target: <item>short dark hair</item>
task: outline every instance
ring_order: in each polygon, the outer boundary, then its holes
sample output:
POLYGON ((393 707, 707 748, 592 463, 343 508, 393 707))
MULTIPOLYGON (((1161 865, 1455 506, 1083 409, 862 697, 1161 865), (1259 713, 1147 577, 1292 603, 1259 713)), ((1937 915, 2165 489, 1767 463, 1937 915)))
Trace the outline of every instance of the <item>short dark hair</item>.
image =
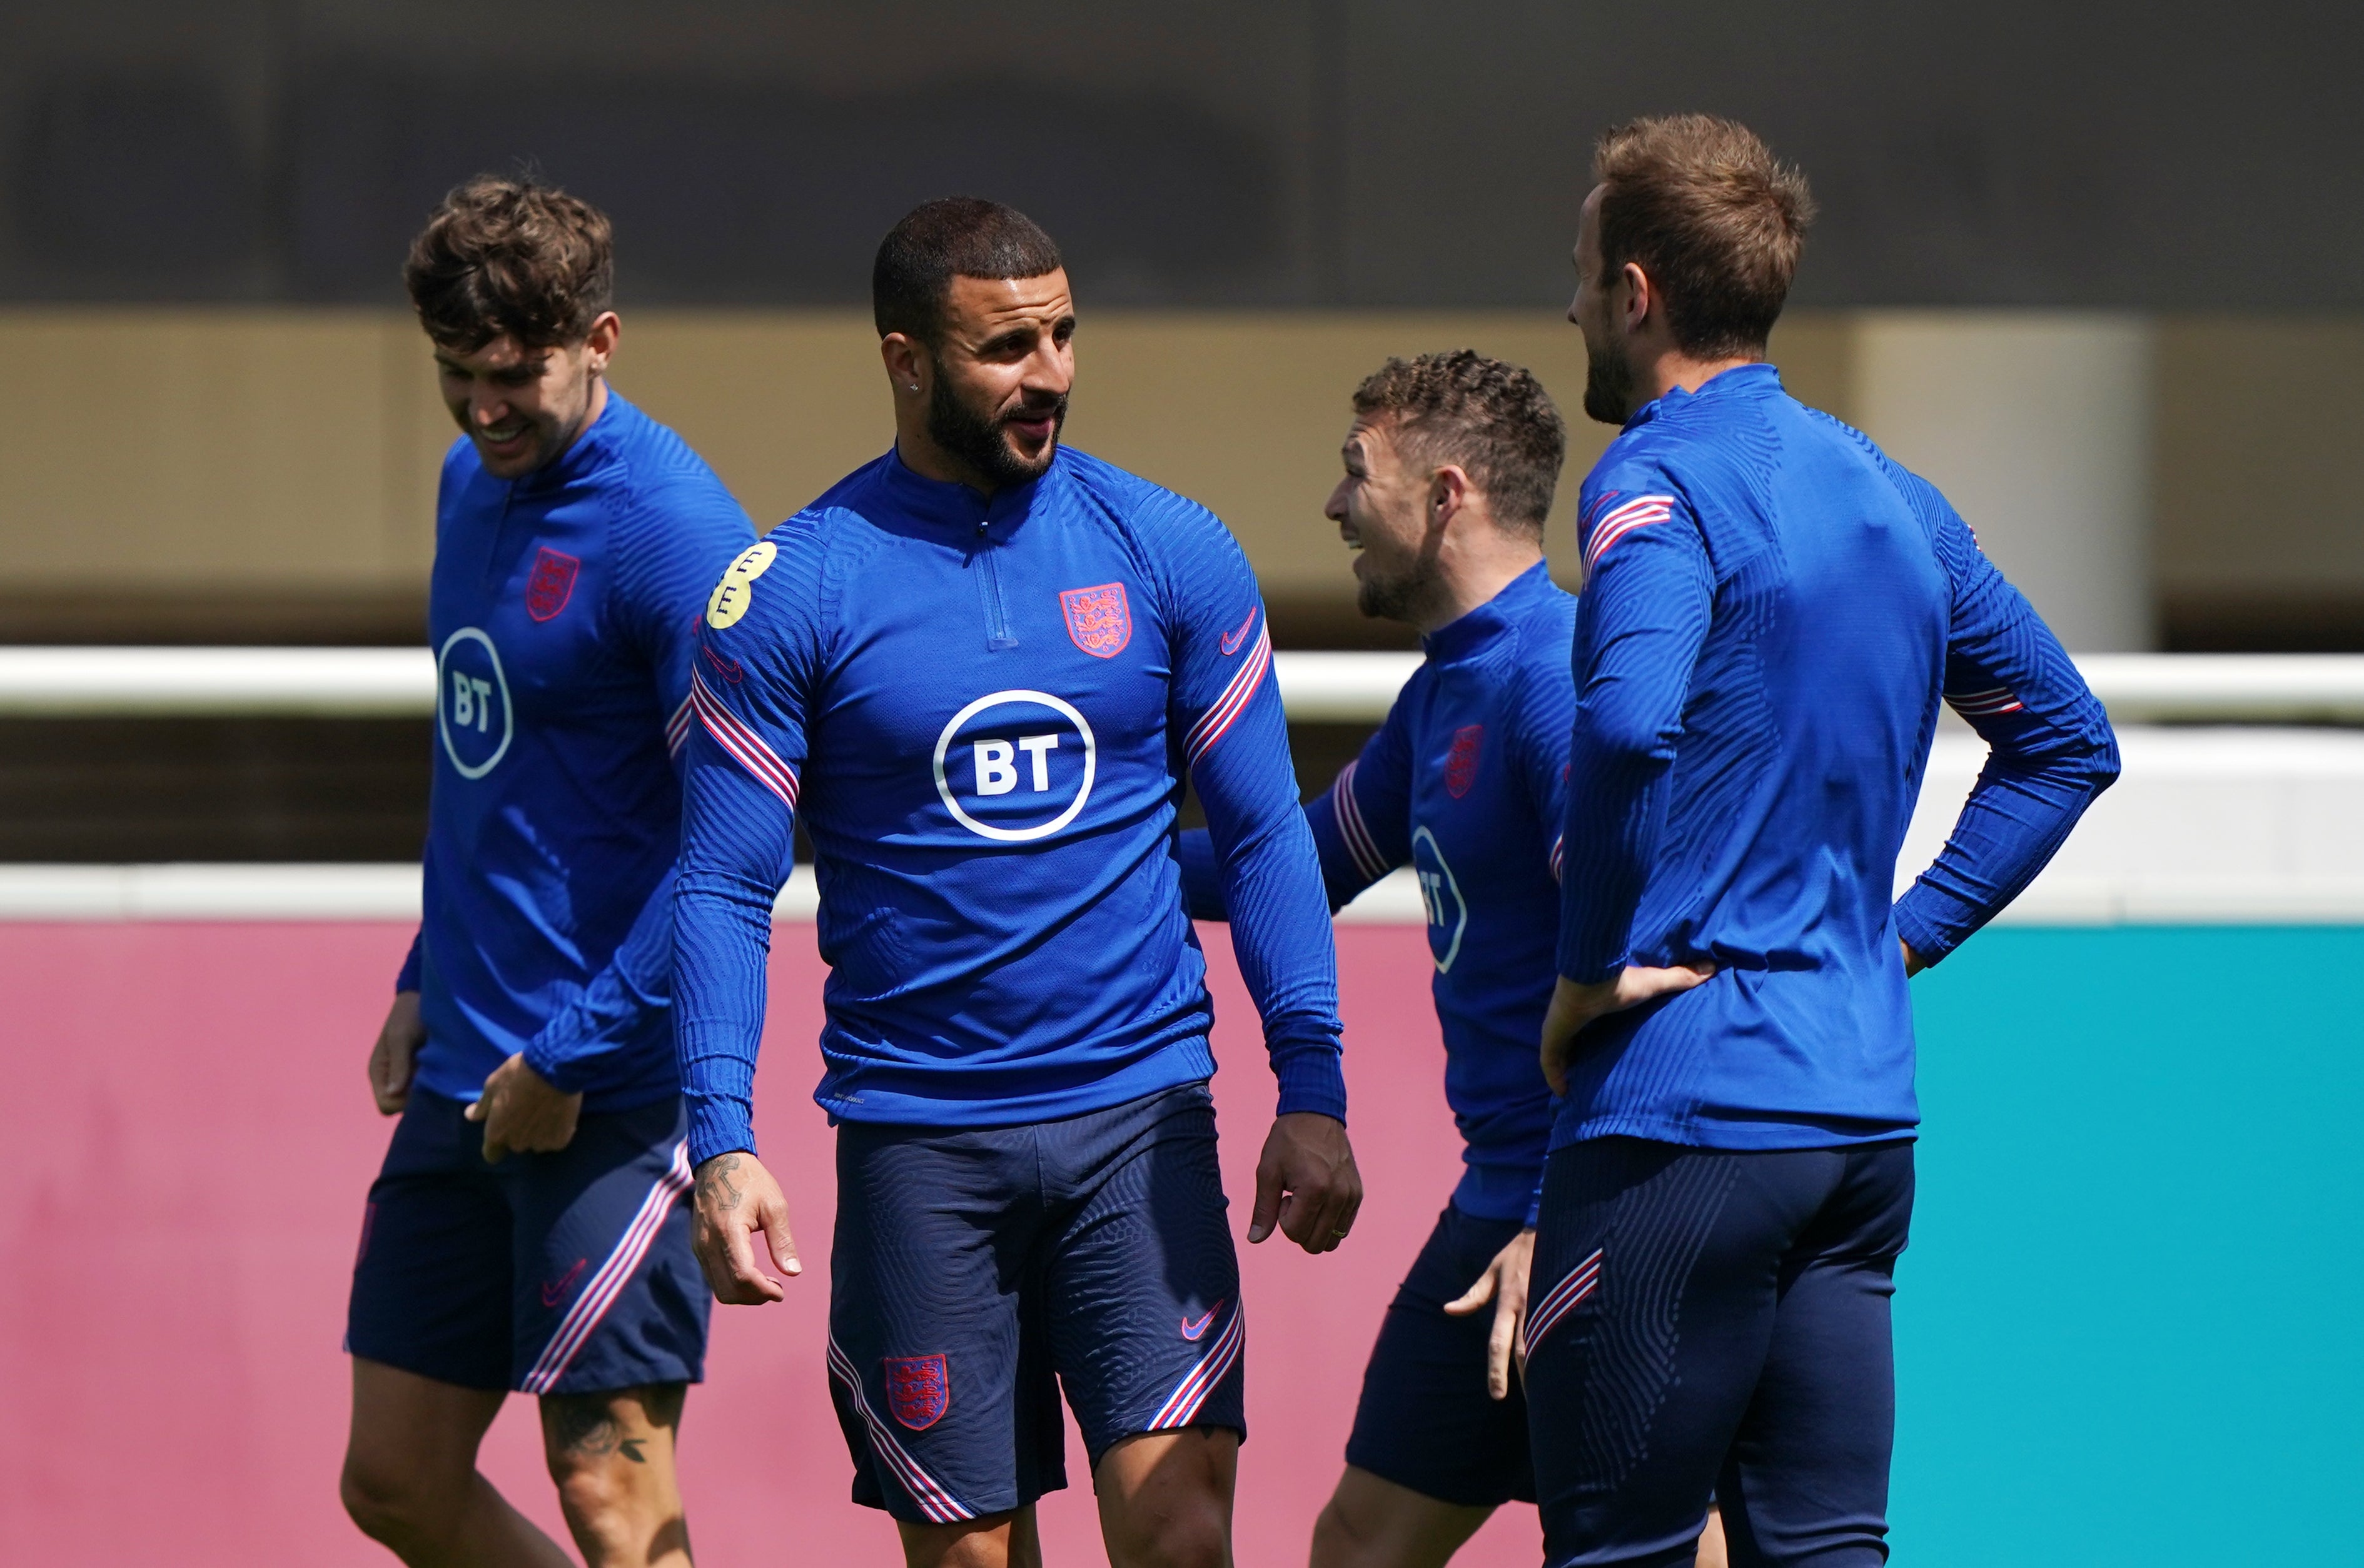
POLYGON ((1541 539, 1566 451, 1566 426, 1550 396, 1532 372, 1464 349, 1406 360, 1392 358, 1357 386, 1352 402, 1358 417, 1391 421, 1391 438, 1409 456, 1460 465, 1486 495, 1497 524, 1541 539))
POLYGON ((955 276, 998 280, 1039 277, 1064 266, 1057 246, 1040 226, 1010 206, 974 196, 929 200, 908 214, 885 236, 875 259, 872 283, 876 329, 881 338, 898 331, 933 347, 942 330, 945 300, 955 276))
POLYGON ((1603 190, 1597 218, 1604 287, 1628 261, 1639 263, 1664 296, 1671 333, 1684 352, 1701 359, 1761 354, 1787 297, 1814 206, 1805 178, 1796 167, 1779 162, 1756 134, 1734 121, 1702 114, 1636 119, 1605 131, 1595 147, 1594 175, 1603 190))
POLYGON ((579 342, 613 301, 612 224, 598 208, 534 180, 478 175, 450 192, 412 243, 403 279, 425 330, 437 345, 470 353, 502 335, 512 335, 523 348, 543 349, 579 342))

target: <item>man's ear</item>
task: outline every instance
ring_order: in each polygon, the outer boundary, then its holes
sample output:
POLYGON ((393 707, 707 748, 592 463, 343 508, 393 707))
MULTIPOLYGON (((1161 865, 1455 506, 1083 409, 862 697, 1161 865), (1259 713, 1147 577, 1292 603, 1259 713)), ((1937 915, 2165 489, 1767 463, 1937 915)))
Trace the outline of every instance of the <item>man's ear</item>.
POLYGON ((1622 314, 1624 327, 1629 333, 1637 332, 1644 328, 1656 304, 1655 293, 1648 276, 1637 262, 1628 261, 1622 267, 1619 281, 1625 288, 1626 295, 1622 314))
POLYGON ((1464 508, 1469 497, 1470 483, 1465 471, 1457 465, 1445 464, 1433 471, 1430 482, 1425 527, 1432 531, 1442 530, 1464 508))
POLYGON ((620 333, 620 319, 615 311, 608 311, 600 314, 591 325, 585 336, 585 343, 591 371, 594 374, 603 373, 619 343, 620 333))
POLYGON ((883 361, 894 391, 898 395, 920 392, 926 384, 928 375, 932 369, 931 360, 924 347, 908 334, 895 332, 883 337, 880 344, 883 361))

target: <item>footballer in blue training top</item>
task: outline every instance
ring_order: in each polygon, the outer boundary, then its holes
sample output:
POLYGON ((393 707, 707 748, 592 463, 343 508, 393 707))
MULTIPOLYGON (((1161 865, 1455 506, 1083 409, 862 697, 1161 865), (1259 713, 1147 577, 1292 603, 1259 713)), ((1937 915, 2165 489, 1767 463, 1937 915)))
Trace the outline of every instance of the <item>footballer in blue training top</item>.
MULTIPOLYGON (((1312 1568, 1368 1562, 1443 1563, 1502 1502, 1533 1499, 1525 1403, 1511 1370, 1552 1106, 1534 1050, 1554 984, 1561 830, 1573 689, 1567 658, 1577 602, 1547 575, 1543 535, 1565 449, 1565 428, 1548 395, 1531 373, 1466 350, 1389 362, 1356 389, 1342 479, 1326 509, 1352 547, 1361 609, 1418 628, 1425 655, 1376 734, 1327 793, 1306 806, 1333 911, 1398 866, 1419 877, 1444 1050, 1444 1089, 1465 1140, 1464 1173, 1388 1308, 1369 1361, 1340 1483, 1314 1529, 1312 1568)), ((1191 831, 1178 844, 1191 910, 1200 919, 1227 914, 1208 834, 1191 831)))
POLYGON ((1261 1013, 1281 1113, 1266 1148, 1250 1240, 1275 1228, 1316 1252, 1344 1238, 1361 1194, 1345 1135, 1333 946, 1320 867, 1298 800, 1257 585, 1231 535, 1206 508, 1057 443, 1074 369, 1068 280, 1050 237, 1007 206, 962 197, 921 206, 888 233, 873 272, 875 312, 897 416, 897 443, 738 558, 713 588, 697 657, 675 970, 702 1262, 720 1300, 760 1303, 782 1293, 751 1251, 761 1229, 780 1268, 796 1272, 781 1194, 755 1158, 750 1112, 773 905, 801 820, 815 851, 826 1018, 819 1099, 840 1127, 828 1365, 862 1500, 897 1518, 909 1562, 1031 1555, 1033 1499, 1064 1483, 1060 1385, 1082 1427, 1114 1561, 1225 1561, 1247 1328, 1213 1142, 1210 994, 1168 844, 1186 773, 1206 804, 1244 978, 1261 1013))
POLYGON ((1545 1069, 1566 1094, 1551 1139, 1527 1320, 1527 1388, 1548 1563, 1682 1562, 1714 1489, 1734 1562, 1884 1563, 1893 1407, 1889 1305, 1912 1205, 1915 1109, 1909 972, 1941 959, 2028 884, 2118 769, 2109 723, 2062 648, 1939 494, 1847 427, 1791 399, 1764 356, 1812 211, 1803 178, 1731 121, 1688 117, 1634 122, 1603 137, 1579 230, 1573 306, 1589 356, 1586 412, 1623 428, 1582 486, 1578 519, 1587 573, 1574 639, 1575 692, 1556 988, 1543 1042, 1545 1069), (1900 901, 1892 882, 1942 706, 1950 702, 1993 751, 1940 858, 1900 901))
POLYGON ((347 1346, 355 1359, 355 1416, 343 1490, 357 1523, 410 1562, 555 1561, 560 1553, 463 1463, 510 1388, 541 1396, 547 1456, 576 1537, 641 1544, 650 1562, 688 1562, 672 1456, 684 1385, 700 1377, 708 1304, 689 1247, 688 1167, 670 1005, 673 893, 695 624, 715 576, 753 537, 746 516, 694 451, 607 386, 605 370, 617 341, 608 220, 562 192, 488 176, 453 192, 415 245, 406 276, 462 429, 441 473, 429 618, 440 684, 421 924, 371 1067, 381 1108, 402 1116, 367 1207, 351 1293, 347 1346))

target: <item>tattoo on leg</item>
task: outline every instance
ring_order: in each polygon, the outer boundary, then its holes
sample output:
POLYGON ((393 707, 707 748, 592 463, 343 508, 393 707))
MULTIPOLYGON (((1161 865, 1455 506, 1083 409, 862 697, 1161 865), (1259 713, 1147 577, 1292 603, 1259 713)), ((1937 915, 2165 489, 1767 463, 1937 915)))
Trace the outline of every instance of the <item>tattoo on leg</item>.
POLYGON ((742 1158, 736 1153, 726 1153, 708 1162, 697 1173, 697 1195, 700 1202, 708 1202, 723 1210, 735 1210, 742 1196, 742 1190, 729 1180, 729 1174, 740 1167, 742 1158))
POLYGON ((610 1408, 610 1396, 603 1394, 550 1396, 544 1400, 545 1418, 552 1445, 563 1451, 588 1456, 602 1456, 620 1451, 637 1462, 641 1458, 630 1445, 641 1440, 626 1439, 610 1408))
POLYGON ((550 1441, 558 1451, 592 1458, 619 1453, 631 1462, 644 1464, 649 1461, 642 1448, 652 1440, 643 1436, 626 1436, 615 1414, 616 1402, 628 1398, 638 1403, 650 1425, 669 1430, 677 1429, 685 1400, 686 1384, 666 1383, 612 1392, 546 1396, 543 1400, 544 1420, 550 1441))

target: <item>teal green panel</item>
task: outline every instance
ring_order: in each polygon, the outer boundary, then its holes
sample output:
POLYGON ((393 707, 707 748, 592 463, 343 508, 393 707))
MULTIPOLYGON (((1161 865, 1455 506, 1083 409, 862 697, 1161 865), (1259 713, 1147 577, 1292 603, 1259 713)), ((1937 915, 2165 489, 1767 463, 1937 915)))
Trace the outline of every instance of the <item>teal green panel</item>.
POLYGON ((1900 1417, 1892 1510, 1897 1562, 1916 1568, 2074 1568, 2359 1561, 2354 1509, 2364 1495, 2364 928, 1990 929, 1915 984, 1923 1117, 1915 1220, 1897 1296, 1900 1417))

